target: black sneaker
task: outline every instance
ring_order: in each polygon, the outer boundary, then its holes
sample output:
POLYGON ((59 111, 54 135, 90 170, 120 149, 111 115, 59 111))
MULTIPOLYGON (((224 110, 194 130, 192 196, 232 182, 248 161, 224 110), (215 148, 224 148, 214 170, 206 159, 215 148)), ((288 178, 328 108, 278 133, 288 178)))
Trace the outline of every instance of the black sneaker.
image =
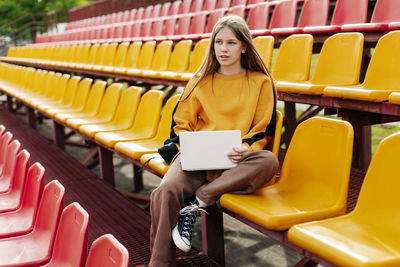
POLYGON ((201 211, 205 211, 205 209, 200 207, 198 202, 196 199, 194 202, 187 206, 181 209, 179 213, 179 217, 177 225, 173 228, 172 233, 173 240, 176 246, 180 249, 185 252, 189 251, 191 247, 192 234, 192 230, 197 217, 201 211))

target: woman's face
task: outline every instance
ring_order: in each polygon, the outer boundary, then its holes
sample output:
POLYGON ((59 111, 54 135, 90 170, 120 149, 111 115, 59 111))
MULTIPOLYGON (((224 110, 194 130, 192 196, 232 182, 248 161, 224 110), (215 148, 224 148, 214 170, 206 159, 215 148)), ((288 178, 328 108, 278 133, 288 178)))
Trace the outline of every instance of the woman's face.
POLYGON ((240 71, 242 68, 240 60, 241 54, 245 52, 245 48, 241 41, 237 39, 237 38, 230 28, 224 26, 216 35, 214 43, 214 48, 216 57, 220 65, 220 69, 221 73, 227 72, 235 72, 236 69, 240 71))

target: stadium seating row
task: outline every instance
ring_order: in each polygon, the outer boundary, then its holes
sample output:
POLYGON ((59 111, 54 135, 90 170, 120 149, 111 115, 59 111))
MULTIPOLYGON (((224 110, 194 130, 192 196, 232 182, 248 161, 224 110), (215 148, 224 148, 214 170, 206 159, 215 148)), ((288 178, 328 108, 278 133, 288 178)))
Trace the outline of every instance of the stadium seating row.
POLYGON ((45 168, 38 162, 29 167, 30 153, 24 149, 19 152, 21 145, 16 139, 12 140, 13 135, 0 124, 0 167, 1 173, 0 178, 1 182, 0 203, 0 241, 1 253, 0 266, 60 266, 64 265, 77 266, 98 266, 102 264, 106 266, 128 266, 128 260, 129 256, 127 250, 110 234, 103 235, 93 242, 88 256, 86 260, 88 225, 89 215, 76 201, 63 209, 65 189, 58 180, 54 180, 44 186, 45 168))
MULTIPOLYGON (((368 266, 377 262, 381 266, 390 262, 399 263, 397 248, 387 233, 389 219, 393 216, 394 208, 382 208, 376 204, 376 195, 384 199, 388 196, 394 206, 396 202, 394 194, 387 194, 393 186, 381 182, 380 177, 395 177, 394 161, 399 142, 400 133, 384 140, 378 149, 365 180, 358 204, 353 212, 345 215, 347 194, 352 155, 353 133, 351 125, 347 122, 321 118, 313 118, 302 123, 296 130, 284 160, 279 180, 276 184, 263 187, 254 194, 248 195, 225 194, 221 199, 221 206, 230 214, 241 217, 263 228, 279 232, 289 229, 289 241, 313 253, 315 261, 319 256, 332 263, 341 265, 360 266, 359 255, 363 256, 362 263, 368 266), (334 217, 327 221, 309 222, 334 217), (372 217, 378 220, 371 222, 372 217), (343 223, 350 228, 342 227, 343 223), (360 248, 355 251, 354 246, 360 248), (366 224, 374 227, 365 227, 366 224)), ((170 99, 165 108, 160 123, 154 123, 153 132, 146 136, 144 132, 139 130, 139 124, 152 123, 159 118, 161 107, 161 92, 151 91, 144 94, 139 102, 140 89, 132 87, 123 92, 117 109, 115 98, 120 95, 121 87, 118 83, 110 85, 104 95, 105 82, 95 82, 90 90, 86 106, 92 106, 90 94, 104 94, 97 103, 97 114, 81 117, 79 112, 56 113, 55 120, 58 114, 65 114, 65 125, 83 133, 83 128, 102 127, 110 124, 100 120, 100 114, 113 113, 112 111, 104 112, 107 106, 113 106, 114 110, 119 109, 123 102, 138 105, 136 110, 133 122, 137 131, 132 131, 128 141, 129 131, 111 131, 93 135, 95 140, 102 145, 123 154, 126 148, 131 152, 145 153, 151 150, 143 151, 142 147, 151 147, 157 136, 167 135, 171 117, 171 111, 179 96, 170 99), (135 95, 134 99, 125 98, 129 94, 135 95), (160 132, 164 126, 164 134, 160 132)), ((77 88, 75 94, 79 94, 81 86, 87 79, 81 81, 76 77, 70 78, 65 75, 3 64, 2 73, 19 72, 15 77, 28 73, 24 79, 14 80, 13 89, 20 88, 15 83, 29 85, 29 81, 33 84, 38 82, 48 88, 56 87, 62 91, 72 82, 77 88), (35 74, 44 76, 42 81, 35 79, 35 74)), ((42 112, 46 113, 46 108, 65 99, 68 91, 59 94, 55 89, 52 93, 48 92, 45 97, 33 98, 33 92, 28 98, 37 102, 42 112), (65 98, 59 98, 63 93, 65 98)), ((279 147, 279 138, 276 143, 275 149, 279 147)), ((152 151, 159 145, 155 144, 152 151)), ((30 106, 36 106, 31 101, 30 106)))
POLYGON ((268 35, 287 35, 299 33, 320 34, 331 34, 339 32, 349 32, 356 31, 365 32, 395 30, 400 29, 400 16, 394 11, 400 8, 398 0, 377 0, 370 20, 367 24, 368 0, 353 1, 349 0, 336 0, 336 5, 329 25, 327 25, 329 10, 329 0, 305 0, 297 21, 297 14, 298 6, 300 1, 296 0, 284 1, 253 1, 246 6, 246 1, 235 1, 229 6, 229 1, 219 1, 216 9, 206 9, 213 5, 208 2, 203 7, 194 0, 190 9, 190 0, 185 0, 181 6, 187 7, 176 11, 178 15, 170 15, 159 6, 150 6, 140 11, 132 10, 138 17, 131 16, 130 20, 127 16, 112 14, 103 18, 93 19, 78 23, 81 27, 69 27, 67 31, 56 34, 38 36, 37 43, 54 42, 108 42, 162 40, 168 39, 178 41, 184 39, 196 40, 209 37, 213 27, 217 20, 226 14, 235 14, 245 18, 253 36, 268 35), (271 20, 268 19, 272 10, 271 20))
MULTIPOLYGON (((307 95, 323 95, 332 97, 374 102, 388 101, 391 93, 398 91, 399 74, 396 63, 400 58, 399 48, 400 40, 400 31, 393 31, 383 36, 378 42, 368 66, 365 78, 362 84, 358 84, 363 54, 363 35, 359 33, 339 33, 332 36, 324 42, 311 78, 309 78, 312 49, 312 36, 305 34, 293 35, 285 39, 280 46, 277 58, 271 72, 276 84, 277 90, 281 92, 296 93, 307 95)), ((11 49, 8 56, 4 59, 11 63, 28 62, 51 66, 62 66, 108 72, 121 73, 134 76, 171 80, 189 80, 202 61, 206 52, 208 40, 203 40, 196 44, 189 65, 189 59, 191 48, 191 41, 180 41, 172 50, 172 41, 164 41, 157 45, 154 41, 133 44, 123 43, 117 47, 117 43, 86 46, 79 46, 53 47, 54 53, 46 53, 47 49, 38 47, 28 48, 11 49)), ((273 44, 273 37, 255 37, 255 45, 262 54, 267 66, 271 68, 273 44)), ((398 104, 395 93, 390 103, 398 104)))

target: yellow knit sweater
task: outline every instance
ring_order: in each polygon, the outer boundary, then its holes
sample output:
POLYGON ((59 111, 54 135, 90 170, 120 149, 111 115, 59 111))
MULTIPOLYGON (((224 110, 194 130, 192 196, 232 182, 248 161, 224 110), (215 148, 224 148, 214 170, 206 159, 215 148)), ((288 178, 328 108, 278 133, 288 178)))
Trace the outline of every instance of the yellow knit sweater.
POLYGON ((261 73, 248 71, 234 75, 222 75, 217 73, 205 77, 193 88, 196 82, 194 79, 189 82, 183 94, 174 111, 170 138, 166 141, 164 146, 158 150, 168 164, 169 164, 179 151, 179 133, 185 131, 241 130, 242 143, 249 147, 249 151, 262 150, 274 134, 276 118, 276 95, 269 78, 261 73))

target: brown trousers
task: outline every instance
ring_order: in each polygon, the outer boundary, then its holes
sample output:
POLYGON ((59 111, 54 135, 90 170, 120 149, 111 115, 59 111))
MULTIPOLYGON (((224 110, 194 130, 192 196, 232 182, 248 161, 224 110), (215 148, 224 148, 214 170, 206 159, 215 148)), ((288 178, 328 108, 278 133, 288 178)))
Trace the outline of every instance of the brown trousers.
POLYGON ((278 166, 278 161, 275 155, 269 151, 263 150, 262 151, 246 152, 236 167, 223 171, 221 175, 210 183, 206 183, 206 172, 202 171, 183 171, 181 167, 180 156, 176 158, 163 178, 159 186, 152 192, 150 205, 151 215, 150 244, 150 249, 152 254, 149 266, 159 267, 170 266, 175 266, 175 246, 172 240, 171 231, 178 221, 178 214, 180 210, 184 205, 185 199, 190 198, 195 192, 196 196, 208 205, 214 205, 218 200, 222 194, 229 192, 246 193, 250 193, 259 188, 271 179, 276 173, 278 166))

